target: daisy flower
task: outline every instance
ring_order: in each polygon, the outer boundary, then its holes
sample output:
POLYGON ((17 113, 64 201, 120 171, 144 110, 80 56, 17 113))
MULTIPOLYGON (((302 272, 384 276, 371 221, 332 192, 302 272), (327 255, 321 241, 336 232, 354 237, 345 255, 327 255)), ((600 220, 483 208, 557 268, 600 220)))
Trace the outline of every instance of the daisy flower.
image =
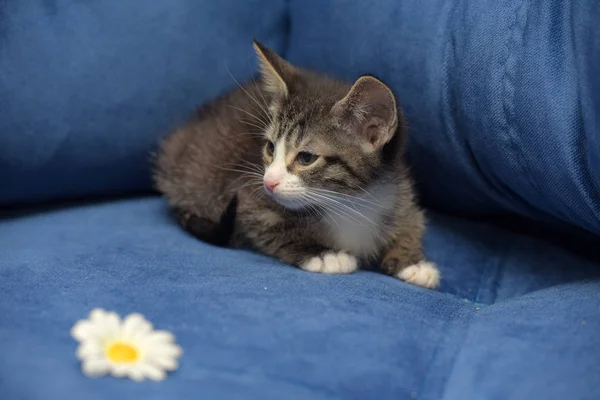
POLYGON ((166 371, 174 371, 178 366, 177 359, 182 355, 181 347, 174 343, 174 335, 167 331, 153 330, 152 324, 140 314, 134 313, 130 314, 122 321, 115 312, 108 312, 102 309, 96 308, 90 312, 88 319, 78 321, 71 330, 71 335, 80 342, 76 355, 82 362, 82 372, 89 377, 97 377, 110 374, 116 377, 128 377, 135 381, 142 381, 146 378, 156 381, 163 380, 166 376, 166 371))

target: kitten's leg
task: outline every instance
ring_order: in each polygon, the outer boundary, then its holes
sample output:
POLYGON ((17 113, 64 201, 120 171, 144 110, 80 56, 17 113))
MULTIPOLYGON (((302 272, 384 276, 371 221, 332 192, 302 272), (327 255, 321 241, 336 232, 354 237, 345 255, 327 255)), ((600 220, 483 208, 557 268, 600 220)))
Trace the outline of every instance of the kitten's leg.
POLYGON ((177 207, 173 208, 173 214, 177 222, 188 232, 197 238, 212 245, 224 247, 228 245, 234 228, 237 209, 237 196, 234 196, 229 203, 219 218, 215 218, 214 213, 212 217, 202 216, 190 211, 177 207))
POLYGON ((293 217, 285 216, 276 211, 244 201, 243 196, 240 202, 239 221, 234 239, 234 247, 243 246, 245 242, 255 250, 289 264, 310 272, 333 274, 343 274, 355 272, 358 265, 357 259, 352 255, 343 251, 334 251, 322 242, 316 232, 308 230, 305 224, 301 223, 293 217))
POLYGON ((437 266, 433 263, 426 261, 421 250, 421 240, 420 235, 405 235, 399 237, 396 241, 395 246, 390 249, 385 255, 381 267, 384 273, 398 278, 408 283, 414 284, 426 288, 439 288, 440 274, 437 266))
POLYGON ((312 238, 307 236, 306 232, 302 231, 296 231, 286 232, 283 236, 280 229, 275 230, 264 230, 254 237, 254 242, 257 248, 262 252, 284 262, 298 267, 306 271, 319 273, 332 274, 345 274, 355 272, 358 266, 358 262, 355 257, 343 251, 334 251, 319 244, 312 238))

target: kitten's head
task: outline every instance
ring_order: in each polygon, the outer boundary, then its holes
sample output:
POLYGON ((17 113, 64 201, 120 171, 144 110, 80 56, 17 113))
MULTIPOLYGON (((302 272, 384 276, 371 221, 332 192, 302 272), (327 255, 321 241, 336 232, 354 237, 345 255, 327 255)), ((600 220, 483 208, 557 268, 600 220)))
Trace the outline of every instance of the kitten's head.
POLYGON ((254 47, 259 58, 263 89, 266 93, 270 116, 270 121, 264 135, 263 159, 265 167, 264 182, 266 192, 287 209, 296 209, 333 202, 336 195, 350 195, 361 192, 384 172, 384 146, 394 138, 398 127, 398 109, 394 95, 386 85, 372 76, 362 76, 352 85, 330 79, 293 66, 262 44, 255 42, 254 47))

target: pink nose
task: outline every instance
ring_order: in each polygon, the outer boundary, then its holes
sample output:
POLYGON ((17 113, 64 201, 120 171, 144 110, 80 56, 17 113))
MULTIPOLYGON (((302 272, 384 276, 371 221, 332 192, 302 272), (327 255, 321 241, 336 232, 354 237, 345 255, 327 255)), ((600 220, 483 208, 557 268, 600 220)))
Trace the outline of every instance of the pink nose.
POLYGON ((265 187, 271 192, 273 192, 275 188, 279 183, 280 182, 267 181, 266 179, 264 182, 265 187))

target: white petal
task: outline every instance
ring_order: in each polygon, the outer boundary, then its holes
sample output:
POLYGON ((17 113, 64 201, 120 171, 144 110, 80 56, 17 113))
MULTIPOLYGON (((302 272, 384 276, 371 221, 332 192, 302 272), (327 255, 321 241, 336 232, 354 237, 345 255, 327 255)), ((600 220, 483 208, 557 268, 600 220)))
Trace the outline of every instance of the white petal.
POLYGON ((90 312, 89 317, 90 320, 96 323, 103 323, 106 315, 107 313, 104 309, 100 308, 95 308, 90 312))
POLYGON ((82 366, 82 371, 86 376, 91 377, 97 377, 101 376, 106 375, 109 369, 109 365, 106 359, 102 358, 94 358, 88 359, 83 361, 82 366))
POLYGON ((106 314, 104 321, 105 332, 107 336, 106 339, 114 339, 120 337, 120 328, 121 322, 119 316, 114 312, 110 312, 106 314))
POLYGON ((97 340, 105 335, 106 328, 104 324, 100 322, 89 320, 80 320, 73 326, 71 330, 71 334, 75 339, 79 341, 90 340, 97 340))
POLYGON ((173 371, 177 369, 178 367, 178 362, 173 357, 161 356, 156 356, 149 358, 147 361, 151 363, 156 366, 168 371, 173 371))
POLYGON ((144 343, 139 345, 141 348, 148 357, 157 356, 164 356, 168 357, 177 358, 181 356, 183 352, 181 346, 172 343, 164 344, 153 345, 151 344, 144 343))
POLYGON ((95 336, 95 332, 93 324, 88 320, 80 320, 72 327, 70 332, 72 337, 79 341, 81 341, 95 336))
POLYGON ((166 344, 171 343, 175 341, 175 336, 170 332, 162 330, 152 331, 147 337, 144 337, 144 341, 147 341, 152 344, 156 345, 164 343, 166 344))
POLYGON ((112 375, 116 377, 123 377, 127 376, 130 366, 122 364, 109 363, 111 376, 112 375))
POLYGON ((166 375, 165 371, 157 367, 147 363, 141 363, 137 366, 143 374, 149 378, 154 381, 160 381, 164 379, 165 379, 166 375))
POLYGON ((132 313, 125 318, 121 328, 121 334, 124 339, 131 339, 135 337, 139 337, 144 335, 152 330, 152 324, 145 319, 141 314, 137 313, 132 313))
POLYGON ((168 356, 178 358, 183 354, 183 350, 182 349, 179 345, 175 344, 170 344, 168 345, 163 345, 159 347, 156 349, 156 353, 164 356, 168 356))
POLYGON ((78 347, 76 352, 78 359, 83 360, 92 357, 100 357, 103 353, 103 349, 100 347, 98 342, 94 340, 89 340, 81 343, 78 347))
POLYGON ((143 372, 139 367, 139 365, 135 365, 137 366, 133 366, 128 369, 128 374, 129 378, 137 382, 142 382, 145 378, 145 376, 143 372))

